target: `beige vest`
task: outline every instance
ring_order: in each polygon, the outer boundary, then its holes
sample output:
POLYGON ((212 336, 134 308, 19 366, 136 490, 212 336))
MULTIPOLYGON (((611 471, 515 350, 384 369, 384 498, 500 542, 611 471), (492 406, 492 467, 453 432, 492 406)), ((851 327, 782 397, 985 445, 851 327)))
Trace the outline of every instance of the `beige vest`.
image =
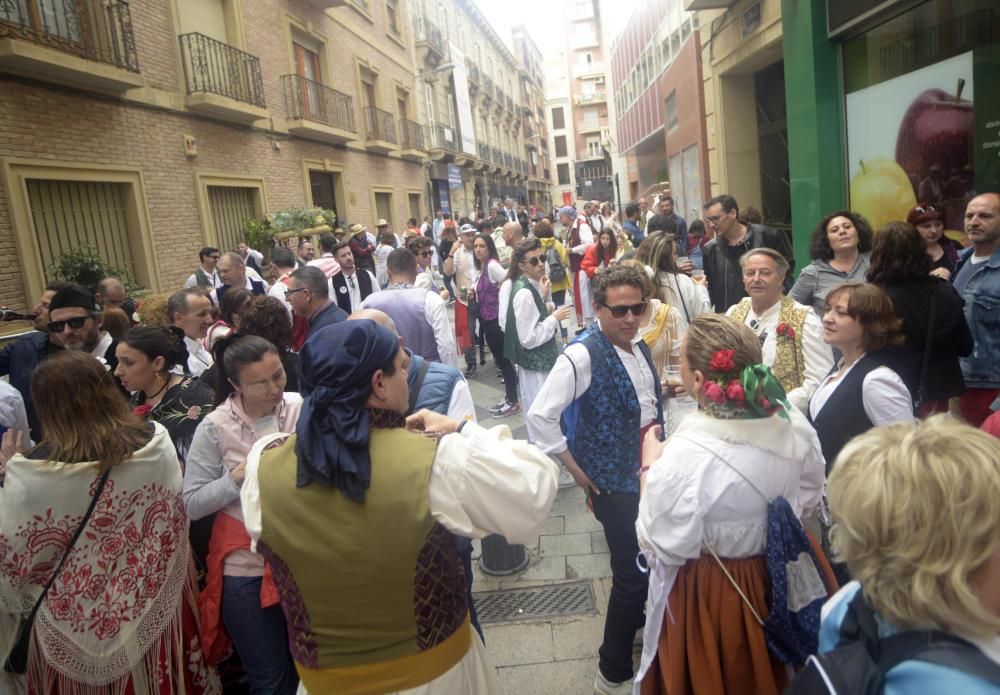
MULTIPOLYGON (((787 297, 782 297, 777 326, 774 337, 776 341, 775 358, 771 370, 787 393, 802 386, 804 379, 804 358, 802 346, 802 330, 809 311, 808 307, 796 307, 795 302, 787 297), (781 325, 791 328, 792 338, 782 334, 781 325)), ((744 324, 751 309, 751 298, 744 298, 733 309, 732 317, 744 324)))

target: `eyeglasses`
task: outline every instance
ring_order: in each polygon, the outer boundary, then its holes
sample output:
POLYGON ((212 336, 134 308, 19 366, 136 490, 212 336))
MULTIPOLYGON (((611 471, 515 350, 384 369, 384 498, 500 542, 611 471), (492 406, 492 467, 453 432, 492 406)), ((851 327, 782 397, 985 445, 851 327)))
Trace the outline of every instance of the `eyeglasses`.
POLYGON ((289 289, 285 291, 285 296, 286 300, 290 300, 295 293, 307 290, 309 288, 303 287, 295 289, 289 289))
POLYGON ((524 262, 531 264, 532 266, 536 266, 544 262, 544 259, 540 256, 535 256, 524 259, 524 262))
POLYGON ((62 333, 67 325, 73 330, 77 330, 83 327, 90 316, 82 316, 64 320, 66 321, 53 321, 48 324, 49 332, 57 334, 62 333))
POLYGON ((433 253, 432 251, 426 251, 418 254, 419 256, 424 257, 430 257, 434 254, 433 253))
POLYGON ((706 216, 704 219, 705 222, 713 226, 717 226, 719 222, 725 215, 717 215, 715 216, 706 216))
POLYGON ((612 306, 605 304, 604 305, 609 311, 613 317, 619 319, 625 317, 628 312, 631 311, 632 315, 638 317, 643 315, 647 308, 648 304, 647 301, 632 305, 620 305, 612 306))

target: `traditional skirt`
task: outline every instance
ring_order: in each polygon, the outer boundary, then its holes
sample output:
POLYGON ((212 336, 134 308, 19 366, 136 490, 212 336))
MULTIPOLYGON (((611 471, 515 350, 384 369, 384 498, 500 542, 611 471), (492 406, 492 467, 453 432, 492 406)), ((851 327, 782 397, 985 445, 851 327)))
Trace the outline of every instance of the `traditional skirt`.
MULTIPOLYGON (((763 629, 711 554, 703 554, 700 558, 688 561, 679 571, 671 590, 658 644, 658 652, 641 684, 641 694, 761 695, 781 693, 789 682, 789 668, 769 652, 763 629)), ((762 620, 769 616, 770 582, 764 555, 741 559, 719 558, 762 620)), ((831 569, 814 538, 810 535, 828 593, 832 595, 837 587, 831 569)))

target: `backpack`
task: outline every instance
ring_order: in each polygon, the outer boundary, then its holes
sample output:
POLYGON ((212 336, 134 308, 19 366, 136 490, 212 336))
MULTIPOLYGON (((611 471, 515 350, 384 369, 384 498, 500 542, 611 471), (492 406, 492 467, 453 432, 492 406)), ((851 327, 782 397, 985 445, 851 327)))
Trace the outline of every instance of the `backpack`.
POLYGON ((1000 685, 1000 666, 967 641, 937 630, 910 630, 880 639, 874 611, 864 597, 862 590, 858 590, 851 600, 840 628, 840 638, 836 647, 828 652, 811 656, 786 689, 784 695, 820 695, 827 693, 834 695, 879 695, 884 691, 886 674, 894 667, 908 660, 924 661, 952 668, 1000 685))
POLYGON ((768 502, 766 556, 766 563, 771 585, 771 599, 768 618, 762 620, 738 587, 711 547, 706 546, 762 627, 769 651, 784 663, 795 666, 802 664, 817 651, 821 609, 828 597, 813 547, 801 523, 784 497, 769 498, 744 474, 706 446, 688 437, 679 435, 709 452, 741 477, 768 502))
POLYGON ((559 257, 554 245, 546 252, 546 260, 549 269, 548 273, 551 283, 555 284, 563 282, 566 277, 566 270, 559 257))

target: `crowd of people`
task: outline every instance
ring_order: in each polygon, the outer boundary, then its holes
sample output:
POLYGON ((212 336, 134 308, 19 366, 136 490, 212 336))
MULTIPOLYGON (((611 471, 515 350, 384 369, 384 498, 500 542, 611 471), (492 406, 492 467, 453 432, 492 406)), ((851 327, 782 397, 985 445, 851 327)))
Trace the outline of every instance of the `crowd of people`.
POLYGON ((360 223, 265 250, 201 248, 196 269, 177 291, 133 300, 115 277, 91 286, 49 282, 35 309, 34 330, 0 351, 0 521, 0 690, 31 693, 499 693, 472 595, 472 539, 498 533, 513 543, 535 542, 560 486, 580 486, 608 544, 612 579, 593 687, 597 694, 821 692, 816 684, 878 676, 889 693, 996 692, 1000 684, 1000 446, 1000 284, 1000 194, 985 193, 968 201, 962 245, 943 234, 943 211, 923 204, 877 231, 850 209, 826 214, 812 234, 809 264, 796 273, 790 238, 726 194, 705 202, 703 220, 684 220, 668 195, 628 204, 620 215, 598 200, 545 212, 506 201, 484 215, 413 218, 401 234, 380 218, 373 233, 360 223), (505 390, 491 417, 524 416, 526 440, 478 424, 469 384, 486 364, 487 350, 505 390))

